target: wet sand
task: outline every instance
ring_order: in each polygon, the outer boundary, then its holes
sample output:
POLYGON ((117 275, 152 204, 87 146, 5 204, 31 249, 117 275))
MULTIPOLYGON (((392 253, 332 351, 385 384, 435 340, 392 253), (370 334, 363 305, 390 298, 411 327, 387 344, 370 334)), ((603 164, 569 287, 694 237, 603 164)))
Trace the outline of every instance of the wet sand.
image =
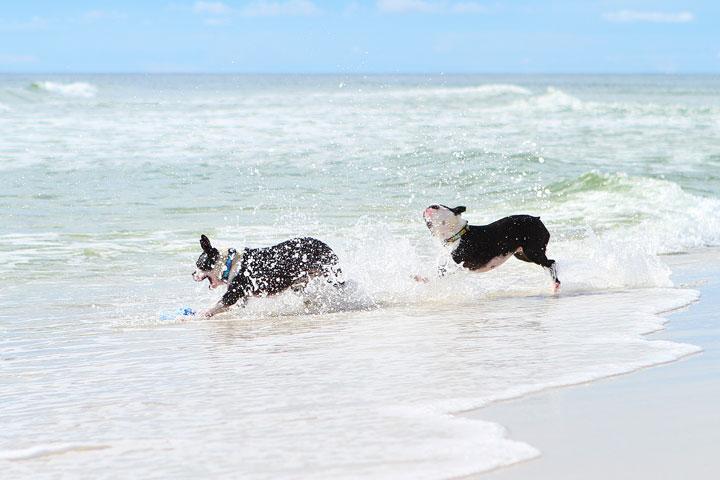
POLYGON ((545 479, 677 479, 681 478, 708 479, 720 478, 720 328, 720 249, 710 249, 701 253, 669 256, 663 259, 672 267, 674 284, 698 290, 703 294, 700 301, 680 311, 668 314, 668 328, 650 337, 700 345, 705 351, 670 364, 661 365, 628 374, 578 386, 551 390, 469 413, 473 417, 500 423, 506 427, 509 438, 526 442, 540 450, 542 455, 533 460, 477 476, 486 480, 545 479))

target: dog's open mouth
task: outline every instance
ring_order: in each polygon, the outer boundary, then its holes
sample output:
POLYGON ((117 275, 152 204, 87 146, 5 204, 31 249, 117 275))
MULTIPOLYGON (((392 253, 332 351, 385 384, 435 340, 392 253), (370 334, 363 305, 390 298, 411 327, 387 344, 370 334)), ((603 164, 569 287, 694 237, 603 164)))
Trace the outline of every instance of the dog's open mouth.
POLYGON ((222 281, 214 281, 214 279, 210 276, 205 276, 201 278, 195 277, 194 275, 194 277, 197 282, 201 282, 205 280, 207 280, 209 284, 208 287, 210 289, 215 289, 222 285, 222 281))

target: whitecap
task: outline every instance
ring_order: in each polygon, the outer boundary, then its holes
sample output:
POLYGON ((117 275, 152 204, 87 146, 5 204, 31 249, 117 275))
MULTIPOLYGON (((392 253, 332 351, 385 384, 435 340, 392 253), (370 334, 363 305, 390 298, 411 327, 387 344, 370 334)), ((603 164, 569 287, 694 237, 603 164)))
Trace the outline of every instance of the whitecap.
POLYGON ((496 96, 510 94, 528 96, 533 94, 529 89, 513 84, 486 84, 474 87, 471 90, 477 93, 488 96, 496 96))
MULTIPOLYGON (((707 246, 720 245, 720 218, 715 214, 720 208, 720 199, 695 195, 682 189, 679 184, 663 179, 633 176, 625 174, 609 174, 590 172, 564 184, 557 184, 549 187, 554 198, 552 210, 553 221, 567 224, 576 223, 578 219, 584 219, 586 225, 605 241, 618 246, 625 245, 635 251, 654 255, 672 253, 707 246)), ((615 252, 628 252, 626 247, 615 252)))
POLYGON ((97 93, 97 89, 94 85, 84 82, 63 83, 48 81, 42 81, 32 83, 32 88, 67 97, 91 98, 95 97, 97 93))
POLYGON ((545 93, 542 94, 531 99, 531 104, 541 109, 554 111, 561 110, 578 110, 582 108, 584 104, 581 100, 560 90, 553 87, 548 87, 545 93))

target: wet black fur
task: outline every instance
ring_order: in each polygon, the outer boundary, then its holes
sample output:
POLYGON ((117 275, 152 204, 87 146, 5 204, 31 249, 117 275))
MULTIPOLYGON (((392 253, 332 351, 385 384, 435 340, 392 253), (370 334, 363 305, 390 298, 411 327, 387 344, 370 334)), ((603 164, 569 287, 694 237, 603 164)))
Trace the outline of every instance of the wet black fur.
POLYGON ((453 260, 471 270, 480 269, 484 267, 496 257, 506 255, 522 248, 522 251, 514 254, 516 258, 548 268, 556 262, 546 257, 546 248, 550 238, 550 234, 540 219, 529 215, 513 215, 484 226, 468 226, 468 231, 457 241, 461 242, 452 253, 453 260))
MULTIPOLYGON (((222 301, 225 306, 231 306, 240 299, 252 296, 265 296, 279 293, 291 287, 301 285, 311 277, 324 276, 328 282, 337 286, 342 285, 341 270, 338 265, 339 261, 337 256, 328 245, 319 240, 310 237, 294 238, 266 248, 246 249, 237 252, 238 257, 234 262, 241 262, 237 273, 230 283, 222 301)), ((204 251, 199 257, 197 263, 198 269, 211 270, 219 259, 219 253, 203 235, 200 241, 204 251), (209 264, 211 258, 215 259, 209 264)))

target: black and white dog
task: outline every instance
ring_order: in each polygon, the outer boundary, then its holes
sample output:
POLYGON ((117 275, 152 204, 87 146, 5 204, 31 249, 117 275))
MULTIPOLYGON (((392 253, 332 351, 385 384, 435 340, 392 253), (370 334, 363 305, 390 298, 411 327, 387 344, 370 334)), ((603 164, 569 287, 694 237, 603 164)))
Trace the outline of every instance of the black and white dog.
MULTIPOLYGON (((450 255, 454 262, 474 272, 485 272, 500 266, 512 255, 523 261, 540 265, 550 272, 556 290, 560 287, 555 261, 546 257, 546 249, 550 235, 540 218, 527 215, 515 215, 506 217, 487 225, 477 226, 468 225, 468 221, 460 217, 467 207, 461 206, 451 208, 438 204, 432 204, 422 213, 427 226, 433 235, 441 240, 450 251, 450 255)), ((444 276, 445 270, 441 265, 439 273, 444 276)))
POLYGON ((270 247, 253 249, 247 248, 237 251, 232 248, 219 250, 212 246, 209 238, 202 234, 200 242, 203 251, 196 263, 197 268, 193 274, 193 279, 198 282, 208 279, 212 290, 227 283, 227 291, 213 307, 198 315, 208 317, 226 310, 240 300, 244 306, 250 296, 263 297, 276 294, 289 289, 298 292, 303 290, 311 278, 323 276, 334 287, 341 287, 344 283, 337 256, 328 245, 312 237, 294 238, 270 247))

